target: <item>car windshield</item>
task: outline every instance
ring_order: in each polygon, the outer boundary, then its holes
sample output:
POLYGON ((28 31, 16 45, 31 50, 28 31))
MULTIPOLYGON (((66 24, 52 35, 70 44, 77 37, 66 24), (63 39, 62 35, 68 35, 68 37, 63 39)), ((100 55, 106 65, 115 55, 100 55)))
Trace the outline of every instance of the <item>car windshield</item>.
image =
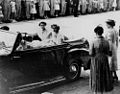
POLYGON ((17 35, 16 33, 13 33, 9 31, 8 33, 8 31, 0 30, 0 55, 7 55, 11 53, 16 39, 17 35))

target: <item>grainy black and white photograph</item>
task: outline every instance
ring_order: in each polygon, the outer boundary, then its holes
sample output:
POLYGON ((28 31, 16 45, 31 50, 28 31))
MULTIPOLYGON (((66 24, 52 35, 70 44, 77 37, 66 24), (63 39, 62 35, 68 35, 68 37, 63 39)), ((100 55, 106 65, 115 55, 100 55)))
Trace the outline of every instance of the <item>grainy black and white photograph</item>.
POLYGON ((119 94, 120 92, 120 44, 120 0, 0 0, 0 94, 119 94))

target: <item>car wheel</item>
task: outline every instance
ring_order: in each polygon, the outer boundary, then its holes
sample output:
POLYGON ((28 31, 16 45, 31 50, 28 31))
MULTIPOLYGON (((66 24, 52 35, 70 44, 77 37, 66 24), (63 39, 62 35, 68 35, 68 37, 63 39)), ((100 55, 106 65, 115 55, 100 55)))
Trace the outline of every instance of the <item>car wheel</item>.
POLYGON ((68 59, 68 64, 66 66, 66 71, 65 75, 66 73, 66 78, 69 80, 76 80, 80 77, 81 71, 81 66, 78 60, 72 59, 68 59))

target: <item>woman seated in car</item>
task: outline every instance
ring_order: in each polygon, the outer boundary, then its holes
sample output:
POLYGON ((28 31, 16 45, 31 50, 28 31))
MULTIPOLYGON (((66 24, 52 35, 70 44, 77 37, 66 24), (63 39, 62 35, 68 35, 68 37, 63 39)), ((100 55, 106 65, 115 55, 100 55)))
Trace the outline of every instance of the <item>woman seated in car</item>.
POLYGON ((60 31, 60 26, 56 25, 58 24, 53 24, 54 25, 51 25, 52 30, 53 28, 53 33, 52 31, 50 40, 52 40, 56 45, 60 45, 61 44, 66 40, 67 40, 69 39, 65 36, 61 34, 60 35, 59 29, 60 31))
POLYGON ((58 25, 54 24, 52 25, 51 26, 51 27, 53 30, 54 31, 49 34, 49 38, 41 41, 37 40, 32 40, 31 42, 27 42, 25 43, 27 48, 31 48, 42 47, 46 47, 51 46, 58 45, 62 44, 65 40, 67 40, 69 39, 65 36, 59 33, 60 27, 58 25))

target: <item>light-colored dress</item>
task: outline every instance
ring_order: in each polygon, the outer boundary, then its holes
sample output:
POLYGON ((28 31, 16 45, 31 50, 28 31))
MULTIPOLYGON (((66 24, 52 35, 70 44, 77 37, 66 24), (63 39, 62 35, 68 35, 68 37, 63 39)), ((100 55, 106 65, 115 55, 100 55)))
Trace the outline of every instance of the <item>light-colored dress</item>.
POLYGON ((50 40, 51 40, 57 45, 58 45, 62 44, 65 38, 62 34, 59 33, 57 34, 53 32, 52 33, 52 34, 50 38, 50 40))
POLYGON ((36 14, 37 13, 36 6, 34 2, 35 1, 32 1, 30 7, 31 5, 30 12, 32 14, 36 14))
POLYGON ((55 8, 55 10, 60 10, 60 0, 55 0, 54 6, 55 8))
POLYGON ((13 13, 17 12, 16 11, 16 3, 14 1, 10 1, 12 2, 9 4, 11 4, 12 12, 13 13))
POLYGON ((82 13, 86 13, 87 5, 88 4, 87 0, 81 0, 82 8, 82 13))
POLYGON ((46 11, 50 11, 50 1, 48 0, 44 0, 44 10, 46 11))
POLYGON ((110 64, 110 69, 114 71, 118 69, 117 58, 117 54, 118 40, 118 32, 113 28, 112 28, 108 30, 105 36, 106 38, 109 42, 111 44, 112 56, 110 64))
POLYGON ((114 0, 112 6, 113 7, 117 7, 117 4, 116 0, 114 0))
POLYGON ((99 0, 100 5, 100 9, 104 9, 104 5, 103 0, 99 0))
MULTIPOLYGON (((3 18, 2 7, 0 5, 0 18, 3 18)), ((1 20, 0 19, 0 21, 1 21, 1 20)))

